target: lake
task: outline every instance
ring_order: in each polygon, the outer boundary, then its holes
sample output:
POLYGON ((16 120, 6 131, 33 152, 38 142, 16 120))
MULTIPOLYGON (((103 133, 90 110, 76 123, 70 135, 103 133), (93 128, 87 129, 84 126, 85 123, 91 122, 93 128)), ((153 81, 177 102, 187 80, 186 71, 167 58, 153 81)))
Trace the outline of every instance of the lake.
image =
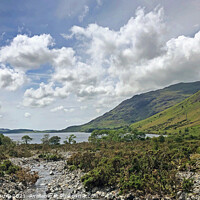
POLYGON ((69 132, 65 133, 18 133, 4 134, 4 135, 9 137, 14 141, 22 141, 21 138, 25 135, 27 135, 34 139, 29 143, 33 144, 37 144, 41 143, 41 140, 45 134, 49 134, 50 137, 55 136, 59 136, 61 139, 60 143, 61 142, 62 144, 65 139, 66 141, 66 137, 72 135, 70 134, 74 134, 76 137, 76 139, 75 139, 77 143, 83 142, 87 142, 88 141, 88 137, 92 134, 91 133, 79 132, 69 132))
MULTIPOLYGON (((34 144, 40 144, 41 142, 42 137, 43 139, 44 134, 49 134, 50 137, 55 136, 59 136, 61 139, 60 143, 61 142, 62 144, 65 139, 66 141, 66 137, 72 135, 70 134, 74 134, 76 137, 76 139, 75 139, 77 143, 83 142, 87 142, 88 141, 88 137, 92 134, 91 133, 79 132, 65 132, 61 133, 18 133, 4 134, 4 135, 9 137, 14 141, 22 141, 21 138, 25 135, 27 135, 34 139, 29 143, 34 144)), ((150 134, 146 134, 146 137, 157 137, 160 135, 150 134)))

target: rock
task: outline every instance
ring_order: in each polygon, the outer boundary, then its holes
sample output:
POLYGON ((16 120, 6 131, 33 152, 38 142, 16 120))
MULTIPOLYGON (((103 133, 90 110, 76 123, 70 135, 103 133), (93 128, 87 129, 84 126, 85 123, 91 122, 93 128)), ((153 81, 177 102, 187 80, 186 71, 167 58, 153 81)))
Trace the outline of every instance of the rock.
POLYGON ((91 198, 97 199, 99 197, 98 194, 95 193, 91 195, 91 198))
POLYGON ((98 190, 97 186, 96 188, 95 186, 92 190, 92 193, 96 193, 98 190))
POLYGON ((179 200, 186 200, 186 194, 183 192, 178 199, 179 200))
POLYGON ((110 200, 114 199, 114 195, 112 193, 108 193, 105 197, 106 199, 110 200))
POLYGON ((50 171, 49 175, 54 175, 54 172, 52 171, 50 171))
POLYGON ((133 200, 134 199, 134 195, 130 193, 131 194, 126 195, 125 199, 128 200, 133 200))
POLYGON ((7 194, 6 197, 6 199, 11 200, 12 200, 12 196, 9 194, 7 194))
POLYGON ((105 192, 101 191, 97 191, 96 194, 100 197, 104 197, 105 196, 105 192))
POLYGON ((7 192, 11 195, 15 194, 15 191, 11 190, 10 190, 7 192))
POLYGON ((177 193, 177 197, 181 197, 180 196, 182 193, 182 191, 178 191, 177 193))

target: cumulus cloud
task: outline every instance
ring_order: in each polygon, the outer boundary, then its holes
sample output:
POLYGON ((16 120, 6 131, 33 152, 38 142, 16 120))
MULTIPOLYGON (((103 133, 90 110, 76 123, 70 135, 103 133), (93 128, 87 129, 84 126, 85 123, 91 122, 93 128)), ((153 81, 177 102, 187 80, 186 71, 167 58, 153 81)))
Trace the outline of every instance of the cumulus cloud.
POLYGON ((39 88, 37 89, 35 89, 31 88, 26 90, 24 94, 24 100, 23 102, 24 106, 39 107, 44 107, 50 104, 54 101, 54 96, 53 83, 46 84, 46 85, 43 83, 41 83, 39 88))
POLYGON ((56 107, 50 110, 52 112, 56 112, 62 110, 64 110, 64 107, 63 106, 59 106, 57 107, 56 107))
POLYGON ((0 88, 6 89, 12 91, 16 90, 17 89, 21 86, 23 85, 26 80, 25 75, 22 71, 16 70, 9 68, 4 67, 6 66, 1 66, 0 71, 0 88))
POLYGON ((130 96, 136 93, 146 91, 150 89, 161 87, 175 82, 184 81, 198 80, 200 71, 199 62, 199 32, 193 38, 182 36, 167 41, 163 36, 167 30, 167 28, 163 20, 164 13, 162 9, 156 9, 153 11, 145 14, 144 9, 138 9, 135 18, 132 17, 126 24, 117 31, 112 30, 106 27, 102 27, 96 24, 90 24, 86 28, 75 26, 71 29, 71 35, 66 35, 67 38, 74 37, 85 45, 85 51, 87 55, 96 66, 100 66, 105 70, 104 77, 110 77, 104 80, 104 85, 108 80, 112 88, 103 86, 102 91, 98 85, 93 87, 91 85, 80 90, 79 96, 89 96, 101 94, 101 92, 108 96, 114 95, 115 97, 126 96, 130 96), (103 92, 105 90, 108 92, 103 92))
POLYGON ((63 106, 59 106, 57 107, 56 107, 50 110, 52 112, 62 111, 67 112, 72 112, 76 109, 72 108, 66 108, 63 106))
POLYGON ((27 112, 24 114, 25 119, 26 118, 30 118, 31 116, 31 114, 27 112))
POLYGON ((72 112, 76 109, 72 108, 65 108, 64 111, 67 112, 72 112))
POLYGON ((56 67, 66 67, 74 64, 75 60, 73 48, 69 48, 63 47, 59 49, 52 48, 50 49, 54 44, 54 41, 52 37, 48 34, 43 34, 41 35, 36 35, 32 37, 28 37, 27 35, 17 35, 12 41, 9 45, 1 47, 0 52, 0 62, 5 63, 7 63, 12 66, 23 70, 26 71, 29 69, 34 69, 38 68, 43 64, 48 64, 52 65, 56 67))
MULTIPOLYGON (((146 91, 182 81, 188 81, 199 80, 200 72, 200 68, 199 64, 200 58, 200 31, 193 37, 182 36, 170 39, 167 42, 165 35, 167 28, 163 19, 164 15, 163 9, 156 9, 146 14, 144 9, 137 9, 135 17, 130 18, 127 23, 118 30, 112 30, 107 27, 103 27, 96 24, 90 24, 86 27, 72 26, 70 35, 63 35, 64 38, 69 39, 74 37, 79 45, 75 48, 64 47, 60 48, 54 48, 54 41, 51 36, 46 34, 31 37, 19 35, 8 45, 0 48, 0 61, 6 64, 13 66, 13 69, 4 68, 0 74, 0 88, 15 89, 24 83, 24 78, 19 80, 18 74, 23 77, 27 69, 34 69, 39 67, 46 62, 52 67, 52 72, 47 83, 42 83, 37 87, 27 89, 24 94, 24 99, 23 103, 25 106, 40 107, 48 106, 58 98, 66 98, 71 94, 75 95, 79 101, 97 99, 98 110, 122 98, 130 97, 134 94, 146 91), (9 78, 1 78, 2 73, 11 73, 14 81, 5 81, 9 78)), ((61 108, 53 108, 67 111, 68 113, 69 109, 61 108)))
POLYGON ((42 34, 44 35, 36 35, 32 37, 28 37, 27 35, 17 35, 12 41, 9 45, 1 47, 0 52, 0 62, 4 63, 8 63, 13 66, 18 68, 25 69, 25 70, 35 68, 39 68, 41 64, 47 63, 51 58, 51 56, 50 51, 48 47, 53 45, 54 44, 53 40, 51 36, 46 34, 42 34))

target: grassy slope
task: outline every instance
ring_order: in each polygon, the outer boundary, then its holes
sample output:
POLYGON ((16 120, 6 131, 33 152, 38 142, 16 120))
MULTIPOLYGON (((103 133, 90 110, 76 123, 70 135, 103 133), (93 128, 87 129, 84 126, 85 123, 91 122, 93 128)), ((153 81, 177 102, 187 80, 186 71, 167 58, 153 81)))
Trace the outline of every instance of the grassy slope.
POLYGON ((115 128, 129 125, 133 123, 147 118, 168 108, 182 101, 190 96, 200 90, 200 82, 195 82, 193 83, 181 83, 174 85, 168 87, 163 89, 149 92, 144 94, 136 95, 131 98, 124 101, 112 110, 97 118, 83 125, 79 126, 75 126, 69 127, 61 131, 91 131, 92 129, 115 128))
POLYGON ((192 128, 193 131, 197 131, 200 127, 200 91, 198 92, 187 99, 178 104, 159 113, 153 116, 139 122, 137 122, 131 125, 132 128, 139 128, 137 129, 143 130, 154 133, 159 133, 157 132, 163 133, 167 132, 168 133, 178 133, 181 129, 181 131, 185 129, 186 128, 192 128))

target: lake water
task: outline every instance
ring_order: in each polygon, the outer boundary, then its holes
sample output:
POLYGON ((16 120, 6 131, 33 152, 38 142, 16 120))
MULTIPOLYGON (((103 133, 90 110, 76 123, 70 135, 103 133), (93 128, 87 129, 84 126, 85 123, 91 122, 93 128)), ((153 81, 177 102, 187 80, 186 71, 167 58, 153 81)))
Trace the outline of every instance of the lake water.
MULTIPOLYGON (((59 136, 61 139, 60 143, 61 142, 62 144, 65 139, 66 141, 66 137, 72 134, 74 134, 76 137, 76 139, 75 139, 77 143, 83 142, 87 142, 88 141, 88 137, 92 134, 91 133, 79 132, 69 132, 65 133, 19 133, 3 134, 6 136, 10 137, 13 141, 17 141, 21 142, 22 141, 21 138, 25 135, 27 135, 34 139, 29 143, 36 144, 40 144, 41 142, 42 137, 43 139, 44 134, 49 134, 50 137, 55 136, 59 136)), ((147 137, 157 137, 160 135, 150 134, 146 134, 147 137)))
POLYGON ((22 141, 21 138, 25 135, 27 135, 34 139, 29 143, 36 144, 42 143, 41 142, 41 140, 45 134, 49 134, 50 137, 54 136, 58 136, 62 139, 60 141, 62 144, 65 139, 66 141, 66 137, 72 135, 70 134, 74 134, 76 137, 76 139, 75 139, 77 143, 83 142, 87 142, 88 141, 88 137, 92 134, 91 133, 79 132, 69 132, 65 133, 18 133, 4 134, 4 135, 9 137, 14 141, 22 141))

